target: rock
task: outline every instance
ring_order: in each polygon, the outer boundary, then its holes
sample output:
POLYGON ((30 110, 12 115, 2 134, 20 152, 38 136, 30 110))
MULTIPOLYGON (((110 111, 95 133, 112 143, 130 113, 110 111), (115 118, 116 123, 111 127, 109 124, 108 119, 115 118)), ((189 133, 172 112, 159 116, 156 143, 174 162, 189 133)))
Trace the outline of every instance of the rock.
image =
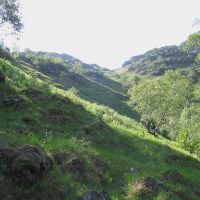
POLYGON ((168 170, 166 171, 165 171, 162 175, 163 180, 169 182, 174 182, 179 183, 186 184, 188 183, 188 179, 186 178, 178 172, 175 170, 168 170))
POLYGON ((13 177, 15 181, 26 185, 30 185, 37 182, 45 174, 50 170, 52 169, 54 162, 54 160, 42 150, 34 146, 30 145, 26 145, 19 148, 0 148, 0 169, 1 169, 5 172, 13 177))
POLYGON ((104 191, 99 192, 95 191, 89 191, 84 195, 83 200, 111 200, 111 199, 108 193, 104 191))
POLYGON ((64 173, 68 173, 67 172, 71 173, 74 179, 76 180, 85 179, 86 177, 86 172, 84 162, 77 156, 75 156, 71 154, 66 152, 62 152, 62 153, 55 154, 53 157, 56 162, 61 168, 64 173))
POLYGON ((3 105, 6 107, 17 107, 23 103, 24 103, 24 100, 19 96, 9 96, 11 97, 7 97, 3 99, 3 105))
POLYGON ((34 122, 34 120, 30 117, 24 117, 20 119, 26 124, 33 124, 34 122))
POLYGON ((83 161, 78 157, 74 157, 70 159, 67 163, 67 168, 72 174, 74 179, 82 179, 86 178, 85 166, 84 165, 83 161))
POLYGON ((0 74, 0 83, 5 83, 5 76, 1 71, 0 74))
POLYGON ((0 170, 3 170, 3 172, 10 173, 12 172, 12 163, 14 159, 20 155, 20 154, 19 150, 12 148, 0 148, 0 170))
POLYGON ((151 199, 155 197, 159 192, 165 189, 165 185, 160 182, 150 177, 146 177, 144 178, 138 179, 134 184, 136 195, 137 195, 139 199, 147 199, 145 198, 151 199))

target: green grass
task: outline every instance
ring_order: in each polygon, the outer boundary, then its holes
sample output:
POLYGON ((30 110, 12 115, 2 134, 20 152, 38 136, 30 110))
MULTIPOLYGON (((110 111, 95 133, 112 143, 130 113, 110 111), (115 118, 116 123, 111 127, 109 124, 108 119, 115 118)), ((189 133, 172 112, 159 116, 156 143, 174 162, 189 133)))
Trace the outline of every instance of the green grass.
POLYGON ((105 74, 99 74, 94 71, 91 76, 90 73, 85 73, 81 75, 75 73, 66 68, 66 66, 62 65, 51 64, 40 62, 35 66, 31 65, 31 63, 27 63, 23 61, 20 61, 21 64, 23 64, 23 70, 32 75, 35 75, 41 79, 48 78, 59 84, 61 84, 64 89, 70 89, 72 86, 78 90, 79 96, 93 103, 96 103, 107 106, 115 110, 119 113, 138 120, 138 114, 131 109, 127 104, 128 97, 126 95, 122 85, 119 81, 114 80, 105 74), (26 65, 29 66, 27 69, 26 65), (44 75, 40 75, 43 73, 44 75))
POLYGON ((49 199, 55 200, 59 199, 76 200, 80 197, 90 188, 98 190, 104 189, 109 192, 113 200, 136 199, 137 196, 134 190, 134 181, 139 178, 149 176, 158 180, 162 180, 162 173, 170 168, 176 170, 190 181, 186 184, 174 182, 164 181, 164 183, 171 191, 159 193, 155 199, 168 199, 172 200, 185 199, 189 194, 189 199, 196 200, 199 198, 197 193, 200 185, 200 173, 199 168, 192 167, 192 165, 186 167, 175 163, 168 163, 164 161, 169 155, 178 154, 191 157, 191 162, 200 165, 196 157, 181 149, 176 142, 172 142, 163 138, 157 138, 148 134, 143 127, 132 119, 123 116, 106 106, 92 103, 77 96, 70 92, 55 88, 54 86, 47 86, 42 80, 36 79, 32 80, 31 76, 28 75, 28 69, 19 68, 8 62, 1 60, 0 65, 4 64, 7 68, 7 84, 0 84, 0 102, 3 97, 15 95, 21 96, 24 100, 23 106, 10 108, 0 107, 0 146, 19 146, 25 144, 32 144, 43 147, 48 153, 53 154, 60 152, 66 152, 80 156, 84 161, 89 178, 83 181, 77 181, 73 180, 70 174, 63 174, 59 167, 55 166, 53 170, 38 183, 30 188, 16 185, 11 178, 0 173, 0 195, 1 199, 9 200, 16 199, 44 200, 49 199), (22 91, 30 86, 42 92, 38 97, 28 95, 22 91), (32 122, 28 124, 23 121, 24 116, 32 119, 32 122), (138 169, 137 173, 130 172, 132 167, 138 169), (100 166, 95 164, 98 160, 100 166))

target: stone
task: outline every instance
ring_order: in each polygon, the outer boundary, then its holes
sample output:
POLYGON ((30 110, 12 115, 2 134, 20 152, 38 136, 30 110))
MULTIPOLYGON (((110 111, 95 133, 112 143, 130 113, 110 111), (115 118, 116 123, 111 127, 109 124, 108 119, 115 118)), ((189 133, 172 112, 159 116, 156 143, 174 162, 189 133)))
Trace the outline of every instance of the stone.
POLYGON ((74 179, 82 179, 86 178, 86 173, 84 164, 82 160, 78 157, 74 157, 70 159, 67 163, 67 169, 70 170, 68 171, 72 173, 74 179))
POLYGON ((54 162, 53 158, 45 153, 42 149, 37 148, 36 146, 30 145, 25 145, 19 148, 0 148, 0 169, 7 174, 13 177, 16 182, 27 185, 31 185, 35 183, 40 179, 49 171, 53 168, 54 162))
POLYGON ((134 185, 135 191, 139 199, 144 199, 148 198, 149 199, 153 199, 160 191, 165 190, 165 185, 158 181, 150 177, 144 177, 146 178, 142 178, 135 181, 134 185))
POLYGON ((89 191, 84 195, 83 200, 111 200, 110 196, 109 195, 106 191, 89 191))

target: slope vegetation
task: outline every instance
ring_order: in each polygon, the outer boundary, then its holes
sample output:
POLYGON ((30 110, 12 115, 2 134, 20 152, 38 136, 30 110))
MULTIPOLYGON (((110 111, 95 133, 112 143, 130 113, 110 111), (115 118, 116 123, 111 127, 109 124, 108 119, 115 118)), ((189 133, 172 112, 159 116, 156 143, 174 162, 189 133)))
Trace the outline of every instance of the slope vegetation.
POLYGON ((45 200, 50 199, 54 200, 63 199, 68 200, 87 199, 83 196, 89 191, 100 191, 105 190, 113 200, 138 199, 160 199, 179 200, 186 199, 199 200, 200 172, 200 163, 198 159, 186 152, 180 149, 175 142, 171 142, 162 138, 156 138, 148 134, 143 127, 132 119, 122 116, 109 107, 92 103, 77 96, 69 90, 63 90, 58 88, 47 72, 44 76, 41 70, 37 71, 32 66, 24 63, 23 65, 0 59, 0 69, 5 73, 6 81, 0 82, 0 147, 19 147, 25 144, 31 144, 44 149, 48 153, 54 156, 54 160, 58 156, 65 155, 65 157, 77 157, 83 162, 85 175, 80 177, 74 176, 73 171, 63 170, 62 166, 57 163, 50 172, 35 184, 30 186, 17 184, 11 176, 3 172, 3 165, 0 159, 0 197, 5 200, 16 199, 45 200))

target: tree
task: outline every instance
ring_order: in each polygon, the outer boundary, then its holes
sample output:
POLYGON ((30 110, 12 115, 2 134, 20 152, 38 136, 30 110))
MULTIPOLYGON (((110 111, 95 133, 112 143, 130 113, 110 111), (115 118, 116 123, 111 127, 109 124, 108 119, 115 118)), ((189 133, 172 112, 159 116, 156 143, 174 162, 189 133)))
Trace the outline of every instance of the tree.
POLYGON ((83 67, 81 62, 77 62, 73 65, 75 66, 73 67, 75 72, 80 75, 84 74, 83 73, 83 67))
POLYGON ((179 142, 181 143, 182 147, 190 151, 191 152, 200 153, 200 122, 200 105, 198 104, 194 104, 190 106, 185 108, 181 114, 180 121, 179 142))
POLYGON ((0 0, 0 26, 1 26, 7 23, 11 25, 12 25, 14 32, 20 32, 23 27, 19 10, 19 4, 18 0, 0 0))
POLYGON ((173 134, 177 134, 177 126, 181 113, 184 108, 189 102, 191 98, 193 88, 191 84, 186 77, 181 74, 180 72, 168 71, 163 77, 152 80, 145 80, 140 83, 129 90, 130 99, 130 103, 136 111, 137 110, 141 115, 141 120, 146 126, 148 130, 151 134, 156 135, 156 132, 162 128, 173 134))
POLYGON ((189 37, 185 43, 183 48, 189 55, 194 56, 196 62, 199 63, 200 63, 200 53, 199 55, 200 49, 200 32, 196 32, 198 33, 195 33, 189 36, 189 37))

